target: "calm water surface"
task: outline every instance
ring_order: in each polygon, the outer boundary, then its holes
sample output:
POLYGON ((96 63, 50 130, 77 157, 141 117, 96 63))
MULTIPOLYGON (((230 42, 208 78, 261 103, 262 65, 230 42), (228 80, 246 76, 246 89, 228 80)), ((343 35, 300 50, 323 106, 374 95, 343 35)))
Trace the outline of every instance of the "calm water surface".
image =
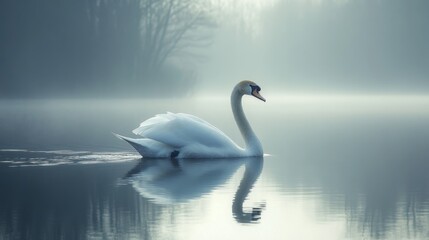
POLYGON ((228 102, 222 99, 176 100, 68 100, 0 101, 0 239, 335 239, 429 239, 429 97, 362 96, 298 96, 286 98, 273 97, 265 103, 247 98, 243 106, 268 155, 262 158, 228 159, 217 160, 199 159, 168 160, 142 159, 125 143, 115 138, 111 132, 132 136, 131 130, 146 118, 166 111, 190 113, 201 117, 220 128, 240 144, 243 142, 233 121, 228 102))

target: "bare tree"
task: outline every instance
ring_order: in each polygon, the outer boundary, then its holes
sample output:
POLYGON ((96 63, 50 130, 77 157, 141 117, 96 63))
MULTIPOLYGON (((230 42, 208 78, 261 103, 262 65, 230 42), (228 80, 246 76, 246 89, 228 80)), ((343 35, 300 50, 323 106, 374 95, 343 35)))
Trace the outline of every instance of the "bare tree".
POLYGON ((175 54, 185 52, 187 49, 206 46, 210 43, 211 38, 210 31, 215 25, 209 14, 210 9, 206 2, 193 0, 143 0, 141 3, 142 19, 141 23, 142 43, 142 59, 145 70, 159 71, 165 63, 167 59, 175 54))

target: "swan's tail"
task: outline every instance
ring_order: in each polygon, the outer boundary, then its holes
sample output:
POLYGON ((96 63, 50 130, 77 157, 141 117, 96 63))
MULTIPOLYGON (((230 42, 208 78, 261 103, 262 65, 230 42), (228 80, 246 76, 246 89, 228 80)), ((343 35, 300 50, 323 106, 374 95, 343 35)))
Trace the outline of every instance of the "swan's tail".
POLYGON ((111 133, 113 134, 118 138, 123 140, 127 142, 132 146, 143 156, 142 152, 144 152, 142 148, 144 148, 144 146, 140 145, 138 141, 140 139, 135 139, 129 138, 115 133, 111 133))
POLYGON ((119 135, 120 134, 113 133, 115 136, 127 142, 133 147, 134 147, 137 152, 139 152, 142 157, 157 158, 165 158, 170 156, 172 151, 174 151, 174 149, 167 145, 157 141, 151 139, 145 138, 139 139, 135 139, 119 135))

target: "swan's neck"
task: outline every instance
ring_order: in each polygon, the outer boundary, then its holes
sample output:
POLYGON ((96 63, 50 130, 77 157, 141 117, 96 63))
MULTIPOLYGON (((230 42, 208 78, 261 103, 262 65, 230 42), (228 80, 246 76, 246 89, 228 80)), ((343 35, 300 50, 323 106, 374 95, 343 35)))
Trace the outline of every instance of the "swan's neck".
POLYGON ((243 94, 235 87, 231 95, 231 105, 234 117, 237 125, 244 139, 246 145, 245 150, 249 155, 254 156, 262 156, 263 152, 261 144, 254 132, 245 116, 242 106, 242 101, 241 101, 243 94))

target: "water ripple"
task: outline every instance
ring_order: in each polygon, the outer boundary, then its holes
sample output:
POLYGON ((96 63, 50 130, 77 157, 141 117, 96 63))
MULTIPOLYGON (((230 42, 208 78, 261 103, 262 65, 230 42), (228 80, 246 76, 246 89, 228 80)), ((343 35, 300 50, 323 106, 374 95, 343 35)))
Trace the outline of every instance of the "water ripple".
POLYGON ((138 160, 140 156, 131 152, 101 152, 79 151, 66 150, 44 151, 34 151, 23 149, 0 149, 0 164, 9 166, 10 167, 20 167, 43 166, 54 166, 68 164, 90 164, 111 163, 115 163, 138 160))

